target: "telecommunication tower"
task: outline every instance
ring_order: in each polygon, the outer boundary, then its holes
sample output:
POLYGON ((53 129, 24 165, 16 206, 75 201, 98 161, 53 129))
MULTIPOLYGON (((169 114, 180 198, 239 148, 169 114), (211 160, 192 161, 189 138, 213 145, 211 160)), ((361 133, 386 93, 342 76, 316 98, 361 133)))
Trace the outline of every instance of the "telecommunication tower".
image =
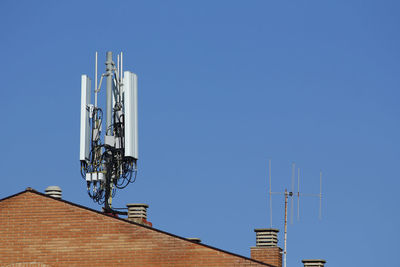
POLYGON ((137 173, 138 147, 137 75, 129 71, 123 71, 123 56, 122 51, 117 57, 117 63, 114 62, 112 52, 106 52, 105 72, 101 74, 98 85, 97 51, 95 57, 95 84, 93 90, 91 86, 91 79, 85 74, 81 76, 81 107, 80 130, 80 157, 82 178, 85 179, 88 193, 91 198, 100 205, 104 204, 104 211, 107 212, 124 214, 124 212, 119 212, 112 209, 112 199, 115 195, 117 189, 123 189, 130 183, 135 181, 137 173), (104 77, 106 81, 106 108, 106 118, 103 122, 103 110, 98 104, 98 98, 104 77), (94 91, 94 105, 91 97, 94 91))

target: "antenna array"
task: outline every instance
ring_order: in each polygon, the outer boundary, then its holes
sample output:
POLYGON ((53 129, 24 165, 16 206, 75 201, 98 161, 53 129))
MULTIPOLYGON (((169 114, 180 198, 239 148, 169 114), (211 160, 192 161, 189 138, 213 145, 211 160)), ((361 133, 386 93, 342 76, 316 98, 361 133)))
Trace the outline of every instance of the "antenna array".
POLYGON ((95 57, 95 71, 94 104, 91 104, 91 81, 87 74, 81 76, 81 114, 80 147, 81 176, 85 179, 89 196, 97 203, 103 204, 106 212, 121 213, 112 210, 111 205, 117 189, 123 189, 130 183, 135 181, 137 173, 138 145, 137 91, 137 75, 128 71, 123 72, 123 56, 122 51, 117 57, 117 64, 113 60, 111 51, 106 53, 105 72, 101 75, 99 86, 98 84, 97 51, 95 57), (103 111, 98 104, 98 95, 104 78, 106 78, 106 110, 105 133, 103 131, 103 111))
POLYGON ((284 240, 283 263, 283 267, 286 267, 287 243, 287 231, 288 199, 290 196, 291 204, 291 224, 293 224, 294 196, 297 195, 297 221, 300 217, 300 196, 304 196, 319 197, 319 219, 323 218, 322 217, 322 172, 320 172, 320 194, 314 194, 300 193, 300 168, 297 169, 297 194, 294 192, 295 188, 295 164, 293 161, 292 166, 291 189, 289 192, 286 188, 284 192, 273 192, 272 189, 271 163, 269 159, 269 171, 268 169, 269 177, 269 191, 270 217, 270 224, 272 229, 272 195, 276 194, 277 195, 284 195, 285 206, 284 219, 284 240))

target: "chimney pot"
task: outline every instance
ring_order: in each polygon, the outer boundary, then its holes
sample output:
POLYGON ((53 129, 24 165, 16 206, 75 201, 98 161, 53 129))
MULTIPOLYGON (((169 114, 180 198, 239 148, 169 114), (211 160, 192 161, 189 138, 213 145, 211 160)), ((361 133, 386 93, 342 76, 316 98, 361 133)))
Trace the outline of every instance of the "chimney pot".
POLYGON ((319 259, 304 259, 306 260, 302 260, 302 261, 304 265, 304 267, 324 267, 324 265, 326 262, 325 260, 319 259))
POLYGON ((257 229, 253 230, 256 232, 256 246, 259 247, 277 247, 278 241, 278 234, 279 230, 278 229, 270 228, 265 228, 261 229, 257 229))
POLYGON ((49 196, 57 199, 61 199, 62 195, 62 191, 60 187, 58 186, 48 186, 45 190, 45 194, 49 196))
POLYGON ((134 222, 142 224, 149 225, 149 222, 147 222, 147 208, 150 207, 146 204, 138 203, 131 203, 126 205, 128 209, 128 217, 127 219, 134 222))

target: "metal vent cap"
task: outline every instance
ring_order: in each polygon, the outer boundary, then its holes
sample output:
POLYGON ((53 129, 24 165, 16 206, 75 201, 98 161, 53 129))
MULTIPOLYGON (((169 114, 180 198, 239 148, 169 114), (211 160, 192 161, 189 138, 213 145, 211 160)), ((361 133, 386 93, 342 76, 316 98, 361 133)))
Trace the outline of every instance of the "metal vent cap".
POLYGON ((48 186, 45 190, 45 194, 49 196, 57 199, 61 199, 62 195, 62 191, 60 187, 58 186, 48 186))
POLYGON ((262 229, 257 229, 253 230, 256 232, 256 246, 259 247, 276 247, 278 243, 278 234, 279 230, 277 229, 269 228, 266 228, 262 229))

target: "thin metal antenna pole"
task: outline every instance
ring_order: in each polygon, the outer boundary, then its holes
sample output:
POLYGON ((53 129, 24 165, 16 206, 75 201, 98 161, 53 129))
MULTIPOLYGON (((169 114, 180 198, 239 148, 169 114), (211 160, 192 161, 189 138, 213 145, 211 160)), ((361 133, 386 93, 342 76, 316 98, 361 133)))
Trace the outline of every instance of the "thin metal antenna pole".
POLYGON ((319 218, 321 221, 322 217, 322 171, 320 171, 320 195, 319 193, 320 201, 319 214, 319 218))
POLYGON ((284 252, 283 267, 286 267, 286 263, 287 247, 287 211, 288 197, 288 193, 286 188, 285 190, 285 214, 284 231, 284 252))
POLYGON ((106 71, 107 75, 106 96, 106 134, 108 135, 112 135, 112 131, 111 127, 112 123, 112 89, 113 85, 112 78, 112 52, 108 51, 106 55, 106 71))
POLYGON ((271 176, 271 160, 269 160, 269 191, 270 213, 270 223, 272 229, 272 197, 271 176))
MULTIPOLYGON (((111 127, 112 123, 112 93, 113 89, 112 64, 112 52, 108 51, 106 54, 106 74, 107 78, 106 85, 106 135, 112 135, 112 131, 111 127)), ((111 172, 111 158, 107 159, 106 168, 107 169, 105 195, 105 206, 106 210, 111 208, 110 203, 112 200, 112 190, 111 186, 112 181, 111 172)))
POLYGON ((97 107, 97 97, 98 91, 97 93, 98 79, 98 53, 96 50, 95 57, 95 107, 97 107))

